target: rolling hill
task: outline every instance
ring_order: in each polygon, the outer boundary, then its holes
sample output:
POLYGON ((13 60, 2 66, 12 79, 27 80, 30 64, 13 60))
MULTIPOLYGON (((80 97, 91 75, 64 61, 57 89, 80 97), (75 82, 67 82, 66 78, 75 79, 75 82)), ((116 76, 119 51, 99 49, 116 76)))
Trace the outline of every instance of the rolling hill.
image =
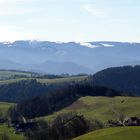
MULTIPOLYGON (((85 80, 88 76, 69 76, 71 77, 57 78, 51 78, 53 79, 45 78, 34 78, 39 82, 45 84, 57 84, 61 83, 59 84, 63 83, 67 83, 79 81, 85 80)), ((1 80, 3 79, 0 80, 0 85, 6 84, 15 83, 19 81, 30 79, 35 79, 30 77, 28 78, 29 77, 24 78, 20 77, 22 78, 16 78, 12 79, 14 78, 9 79, 9 76, 6 81, 6 79, 4 80, 5 79, 1 80)))
POLYGON ((87 118, 91 120, 96 119, 98 119, 104 122, 110 119, 117 119, 117 115, 118 113, 122 113, 127 117, 137 116, 140 117, 140 112, 139 108, 140 104, 140 98, 138 97, 112 97, 114 98, 106 97, 97 97, 85 96, 87 97, 83 97, 78 100, 71 105, 57 112, 53 113, 53 114, 42 118, 46 120, 50 120, 54 119, 57 115, 64 113, 72 112, 76 112, 81 114, 85 116, 87 118), (123 104, 122 102, 123 100, 123 104))
POLYGON ((9 127, 5 125, 0 125, 0 140, 3 140, 3 138, 1 138, 1 135, 6 134, 9 138, 11 140, 23 140, 26 138, 24 136, 20 134, 19 136, 19 134, 15 134, 14 131, 14 129, 9 127))
MULTIPOLYGON (((123 112, 127 117, 134 116, 140 116, 139 106, 140 104, 140 98, 138 97, 116 97, 112 98, 106 97, 94 97, 86 96, 88 97, 83 97, 78 100, 68 107, 51 115, 46 117, 38 118, 36 119, 45 119, 49 121, 53 120, 56 116, 62 113, 67 113, 73 111, 78 112, 78 114, 82 114, 87 118, 91 120, 96 118, 97 119, 101 120, 103 122, 107 121, 109 119, 116 119, 116 115, 113 113, 114 109, 119 112, 123 112)), ((75 140, 90 140, 94 139, 99 140, 124 140, 138 140, 140 136, 139 131, 140 131, 140 127, 118 127, 116 128, 108 128, 94 131, 81 136, 74 139, 75 140)), ((14 134, 14 130, 4 125, 0 125, 0 134, 4 132, 6 132, 12 140, 21 140, 23 139, 22 135, 20 135, 14 134)), ((6 103, 2 102, 4 103, 0 103, 0 108, 6 111, 9 107, 13 105, 13 104, 6 103)))
POLYGON ((138 140, 140 137, 140 127, 119 127, 115 128, 111 128, 103 129, 91 132, 81 136, 73 139, 74 140, 138 140))
POLYGON ((36 73, 26 71, 22 71, 12 70, 0 69, 0 82, 2 80, 15 79, 16 77, 20 78, 27 77, 25 78, 29 78, 34 74, 36 73))
POLYGON ((2 118, 7 116, 8 109, 12 106, 16 105, 14 103, 0 102, 0 119, 2 116, 2 118))
POLYGON ((86 76, 69 76, 71 77, 57 78, 51 78, 53 79, 45 78, 18 78, 6 80, 1 80, 0 83, 0 101, 13 102, 18 102, 18 101, 30 99, 30 98, 38 96, 44 96, 48 94, 46 93, 52 92, 59 89, 63 89, 62 90, 69 85, 82 81, 88 77, 86 76))
POLYGON ((136 96, 140 96, 140 66, 122 66, 124 67, 120 67, 108 68, 104 70, 98 72, 91 77, 91 81, 96 85, 108 87, 121 91, 127 92, 131 93, 136 96))

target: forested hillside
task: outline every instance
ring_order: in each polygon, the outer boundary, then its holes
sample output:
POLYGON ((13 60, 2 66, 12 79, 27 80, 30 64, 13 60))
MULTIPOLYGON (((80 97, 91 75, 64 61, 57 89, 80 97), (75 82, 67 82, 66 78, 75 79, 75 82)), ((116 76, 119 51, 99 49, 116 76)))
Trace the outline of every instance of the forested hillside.
POLYGON ((64 88, 49 93, 44 96, 35 97, 19 103, 17 106, 17 110, 24 116, 28 118, 32 118, 46 115, 50 114, 61 109, 70 105, 81 97, 86 96, 106 96, 110 97, 119 96, 123 96, 123 93, 116 91, 115 90, 103 87, 97 87, 89 85, 83 84, 73 84, 75 85, 70 85, 64 88))
POLYGON ((91 79, 95 85, 104 86, 106 86, 118 90, 131 93, 136 96, 140 96, 140 66, 133 66, 135 67, 129 66, 125 66, 123 67, 119 67, 109 68, 96 73, 96 74, 91 77, 91 79))
POLYGON ((64 87, 63 86, 63 84, 58 84, 60 85, 55 84, 47 85, 39 82, 38 83, 36 79, 30 79, 28 80, 23 80, 12 83, 0 85, 0 101, 13 102, 18 102, 22 100, 28 99, 32 97, 41 96, 46 94, 50 91, 52 91, 58 88, 64 87))

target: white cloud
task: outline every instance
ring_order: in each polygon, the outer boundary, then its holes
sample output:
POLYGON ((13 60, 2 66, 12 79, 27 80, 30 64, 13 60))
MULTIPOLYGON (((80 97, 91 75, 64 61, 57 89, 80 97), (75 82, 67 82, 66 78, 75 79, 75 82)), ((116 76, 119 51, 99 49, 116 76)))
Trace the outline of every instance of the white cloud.
POLYGON ((7 16, 20 15, 27 14, 33 12, 31 9, 26 9, 15 7, 5 7, 7 8, 2 7, 2 9, 0 6, 0 16, 7 16))
MULTIPOLYGON (((42 10, 43 9, 39 7, 37 10, 37 7, 32 6, 31 4, 33 1, 33 0, 0 0, 0 16, 11 16, 15 15, 13 16, 27 14, 37 12, 38 10, 42 10)), ((38 1, 39 0, 35 0, 34 1, 38 1)))
POLYGON ((79 22, 75 19, 59 18, 54 18, 40 17, 34 17, 36 18, 32 18, 27 21, 35 23, 42 23, 40 24, 45 23, 61 23, 59 24, 64 23, 77 23, 79 22))
POLYGON ((83 7, 85 10, 91 14, 96 17, 107 17, 107 13, 106 15, 104 8, 100 8, 92 4, 85 4, 83 7))
POLYGON ((0 0, 0 4, 3 3, 19 3, 32 2, 54 2, 58 0, 0 0))
POLYGON ((7 2, 0 1, 0 16, 6 16, 10 15, 8 16, 13 15, 18 15, 23 13, 27 13, 27 10, 26 12, 27 9, 22 9, 24 8, 20 9, 22 8, 16 5, 13 4, 15 3, 9 2, 5 1, 7 2))
POLYGON ((66 20, 67 19, 59 18, 47 18, 44 17, 40 18, 33 18, 28 20, 31 22, 40 22, 38 23, 46 22, 44 23, 49 22, 65 22, 66 20))
POLYGON ((28 0, 0 0, 0 4, 8 4, 19 3, 27 1, 28 0))
POLYGON ((14 41, 18 39, 22 39, 20 40, 25 39, 25 40, 32 39, 36 39, 37 37, 37 35, 33 33, 24 31, 25 30, 21 27, 14 26, 4 25, 0 25, 0 41, 14 41))

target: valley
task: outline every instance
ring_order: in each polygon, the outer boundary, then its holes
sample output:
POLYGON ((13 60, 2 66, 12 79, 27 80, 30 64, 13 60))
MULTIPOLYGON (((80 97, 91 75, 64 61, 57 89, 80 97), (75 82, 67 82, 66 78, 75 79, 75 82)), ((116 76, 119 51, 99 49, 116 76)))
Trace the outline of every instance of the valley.
POLYGON ((140 140, 140 13, 140 0, 0 0, 0 140, 140 140))
MULTIPOLYGON (((40 138, 40 135, 44 139, 61 140, 65 140, 69 139, 80 140, 92 139, 96 138, 100 140, 108 140, 110 135, 115 139, 123 140, 123 138, 128 139, 135 135, 134 140, 138 137, 140 112, 139 109, 140 103, 140 99, 139 94, 136 95, 135 92, 139 93, 139 88, 133 92, 132 91, 134 87, 134 82, 139 80, 138 76, 136 76, 139 72, 139 66, 132 67, 128 66, 129 67, 118 67, 104 70, 97 73, 93 75, 82 74, 76 75, 70 75, 66 74, 60 75, 43 74, 39 73, 25 71, 5 70, 0 70, 0 75, 1 78, 0 83, 0 140, 2 137, 6 137, 11 140, 22 140, 30 138, 34 140, 40 138), (123 86, 125 87, 129 84, 127 91, 122 87, 121 89, 115 88, 110 83, 109 86, 99 85, 100 78, 105 78, 101 81, 106 82, 106 79, 111 79, 112 75, 117 75, 117 78, 121 79, 121 75, 124 75, 123 80, 123 86), (129 78, 130 75, 132 83, 128 83, 127 79, 129 78), (133 131, 135 133, 130 134, 129 131, 133 131), (133 122, 133 118, 136 119, 133 122), (51 133, 53 130, 53 134, 51 133), (126 135, 122 134, 125 133, 126 135)), ((114 84, 117 84, 117 81, 114 76, 114 84)))

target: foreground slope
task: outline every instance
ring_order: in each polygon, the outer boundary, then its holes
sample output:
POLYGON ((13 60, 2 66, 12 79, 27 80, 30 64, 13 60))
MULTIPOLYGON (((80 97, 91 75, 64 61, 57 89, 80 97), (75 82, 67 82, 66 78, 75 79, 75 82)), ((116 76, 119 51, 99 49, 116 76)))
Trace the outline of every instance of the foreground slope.
POLYGON ((118 127, 116 128, 110 128, 99 130, 92 132, 86 134, 79 137, 72 139, 75 140, 139 140, 140 138, 140 127, 118 127))
POLYGON ((2 138, 2 135, 5 134, 9 137, 9 140, 24 140, 25 139, 22 135, 16 134, 14 133, 14 129, 9 127, 5 125, 0 125, 0 140, 4 140, 4 138, 2 138))
POLYGON ((10 107, 16 105, 12 103, 2 102, 0 102, 0 117, 6 117, 7 115, 8 110, 10 107))
POLYGON ((112 97, 114 98, 108 97, 95 97, 87 96, 81 98, 68 107, 49 116, 45 117, 46 120, 51 120, 55 118, 58 114, 70 112, 76 112, 81 114, 85 116, 86 118, 91 119, 98 119, 102 121, 106 121, 110 119, 117 119, 117 114, 122 113, 127 117, 138 116, 140 117, 140 112, 139 108, 140 104, 140 98, 138 97, 112 97))

